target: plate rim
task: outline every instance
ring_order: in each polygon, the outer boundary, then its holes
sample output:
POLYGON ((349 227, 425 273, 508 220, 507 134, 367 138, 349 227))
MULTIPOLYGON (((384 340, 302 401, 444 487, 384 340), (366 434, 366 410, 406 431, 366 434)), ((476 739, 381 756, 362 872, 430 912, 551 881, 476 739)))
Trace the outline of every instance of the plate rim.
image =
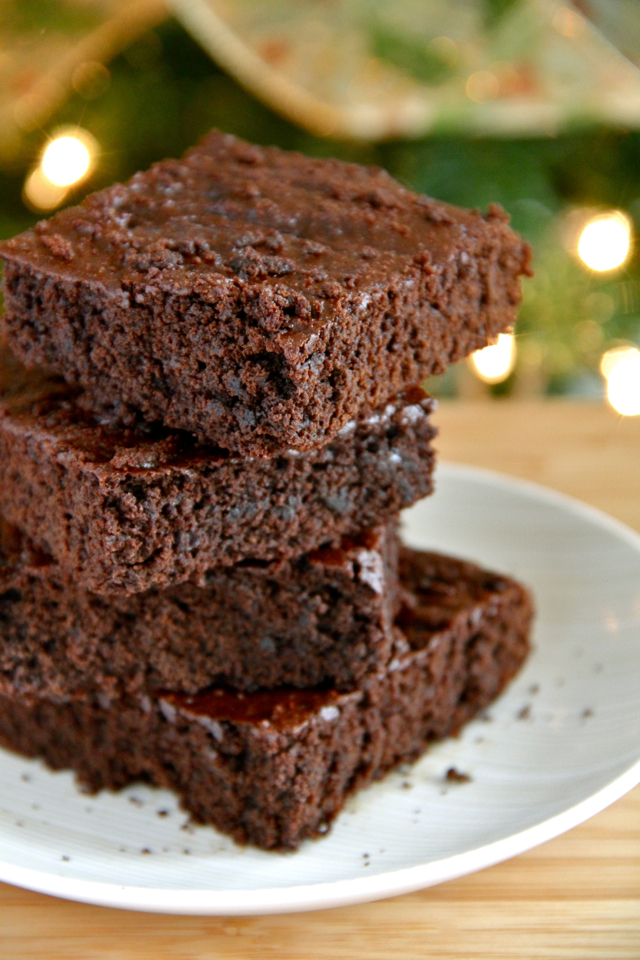
MULTIPOLYGON (((573 806, 541 822, 502 839, 439 860, 367 876, 318 883, 248 889, 239 887, 224 891, 209 889, 177 889, 128 885, 65 877, 60 874, 27 868, 0 860, 0 881, 63 899, 106 907, 153 913, 202 916, 250 916, 318 910, 373 901, 416 891, 470 874, 507 860, 558 836, 605 809, 640 783, 640 757, 623 772, 599 790, 573 806)), ((640 534, 625 524, 597 508, 569 495, 529 480, 487 469, 449 461, 439 463, 438 473, 507 488, 569 511, 619 537, 640 554, 640 534)))

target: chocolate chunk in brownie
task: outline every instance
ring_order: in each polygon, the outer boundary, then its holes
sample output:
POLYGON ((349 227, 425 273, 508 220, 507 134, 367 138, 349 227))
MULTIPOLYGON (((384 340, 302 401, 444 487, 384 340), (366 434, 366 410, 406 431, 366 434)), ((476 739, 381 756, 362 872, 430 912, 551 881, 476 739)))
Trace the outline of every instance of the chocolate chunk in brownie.
POLYGON ((17 529, 0 523, 0 692, 13 696, 65 698, 102 694, 112 696, 148 693, 168 688, 191 693, 217 683, 245 690, 290 685, 300 687, 330 683, 339 688, 351 686, 388 661, 393 642, 392 621, 398 606, 397 569, 397 538, 394 522, 342 541, 339 546, 319 549, 293 560, 266 562, 252 561, 206 572, 202 586, 188 582, 173 587, 127 596, 104 597, 76 588, 62 573, 58 565, 31 544, 17 529))
POLYGON ((213 689, 193 695, 164 692, 153 698, 81 701, 60 705, 44 699, 30 704, 20 697, 0 698, 0 743, 27 755, 43 757, 52 768, 72 767, 89 790, 116 789, 138 779, 175 789, 196 820, 213 825, 240 841, 266 848, 295 848, 302 839, 324 832, 350 792, 380 777, 396 764, 417 758, 432 740, 454 733, 498 694, 526 658, 532 609, 530 594, 513 580, 446 558, 406 550, 401 563, 405 603, 398 621, 396 648, 392 661, 351 691, 286 689, 249 694, 213 689))
POLYGON ((381 170, 250 145, 229 135, 213 132, 180 160, 165 160, 124 184, 106 189, 0 246, 5 263, 5 333, 12 348, 29 366, 40 364, 91 391, 94 404, 109 405, 117 400, 150 420, 193 433, 198 439, 249 457, 322 447, 363 410, 379 407, 392 396, 481 347, 512 326, 520 296, 519 275, 530 273, 530 250, 508 226, 505 213, 493 206, 486 215, 453 207, 410 192, 381 170))
POLYGON ((7 353, 0 361, 0 513, 27 533, 40 548, 53 555, 76 585, 103 594, 131 593, 202 577, 209 568, 246 561, 296 557, 323 544, 339 543, 341 537, 378 525, 432 490, 434 428, 428 420, 434 404, 420 388, 409 389, 367 417, 351 423, 327 446, 301 455, 292 450, 281 457, 241 460, 226 451, 198 446, 188 434, 140 424, 125 430, 89 412, 83 395, 40 373, 29 373, 7 353))

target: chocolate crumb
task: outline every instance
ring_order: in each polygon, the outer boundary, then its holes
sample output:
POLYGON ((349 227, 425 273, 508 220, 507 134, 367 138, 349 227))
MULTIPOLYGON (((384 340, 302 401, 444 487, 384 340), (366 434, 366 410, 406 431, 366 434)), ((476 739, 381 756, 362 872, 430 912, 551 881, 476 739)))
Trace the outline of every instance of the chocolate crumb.
POLYGON ((70 243, 59 234, 53 234, 51 235, 41 235, 39 239, 41 242, 55 258, 61 259, 66 261, 70 261, 74 259, 74 253, 73 248, 70 243))
POLYGON ((452 767, 446 771, 445 779, 447 782, 460 783, 464 783, 471 782, 472 779, 470 775, 459 771, 456 768, 452 767))
POLYGON ((528 719, 530 717, 531 709, 531 705, 527 704, 521 708, 517 715, 517 719, 522 720, 528 719))

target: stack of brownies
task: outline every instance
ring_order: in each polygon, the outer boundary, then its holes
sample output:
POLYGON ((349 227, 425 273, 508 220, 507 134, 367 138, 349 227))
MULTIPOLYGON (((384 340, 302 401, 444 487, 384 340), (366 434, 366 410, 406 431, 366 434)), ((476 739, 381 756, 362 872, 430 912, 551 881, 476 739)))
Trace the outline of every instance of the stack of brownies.
POLYGON ((456 560, 399 546, 397 513, 433 490, 432 402, 417 384, 510 328, 520 296, 518 276, 529 271, 529 252, 497 208, 482 216, 415 195, 378 170, 256 147, 215 131, 178 161, 165 161, 2 244, 5 290, 0 399, 0 742, 57 768, 72 767, 88 789, 118 788, 136 779, 174 788, 194 818, 263 848, 295 847, 305 837, 322 834, 349 792, 423 752, 430 741, 455 731, 500 691, 526 656, 532 602, 516 582, 456 560))

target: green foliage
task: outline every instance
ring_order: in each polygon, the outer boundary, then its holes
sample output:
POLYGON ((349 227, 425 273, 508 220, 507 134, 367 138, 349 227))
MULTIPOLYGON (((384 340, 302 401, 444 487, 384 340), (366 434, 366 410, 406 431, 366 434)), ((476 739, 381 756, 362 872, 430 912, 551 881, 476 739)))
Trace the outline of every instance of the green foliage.
POLYGON ((64 0, 4 0, 0 13, 0 29, 22 36, 32 34, 38 34, 46 30, 64 33, 84 32, 99 25, 102 19, 99 12, 84 4, 64 2, 64 0))
POLYGON ((518 0, 484 0, 484 18, 486 27, 489 29, 497 25, 511 9, 517 4, 518 0))
POLYGON ((412 39, 389 28, 374 24, 370 32, 373 56, 386 60, 406 73, 429 85, 438 85, 446 81, 453 73, 452 66, 427 43, 412 39))

